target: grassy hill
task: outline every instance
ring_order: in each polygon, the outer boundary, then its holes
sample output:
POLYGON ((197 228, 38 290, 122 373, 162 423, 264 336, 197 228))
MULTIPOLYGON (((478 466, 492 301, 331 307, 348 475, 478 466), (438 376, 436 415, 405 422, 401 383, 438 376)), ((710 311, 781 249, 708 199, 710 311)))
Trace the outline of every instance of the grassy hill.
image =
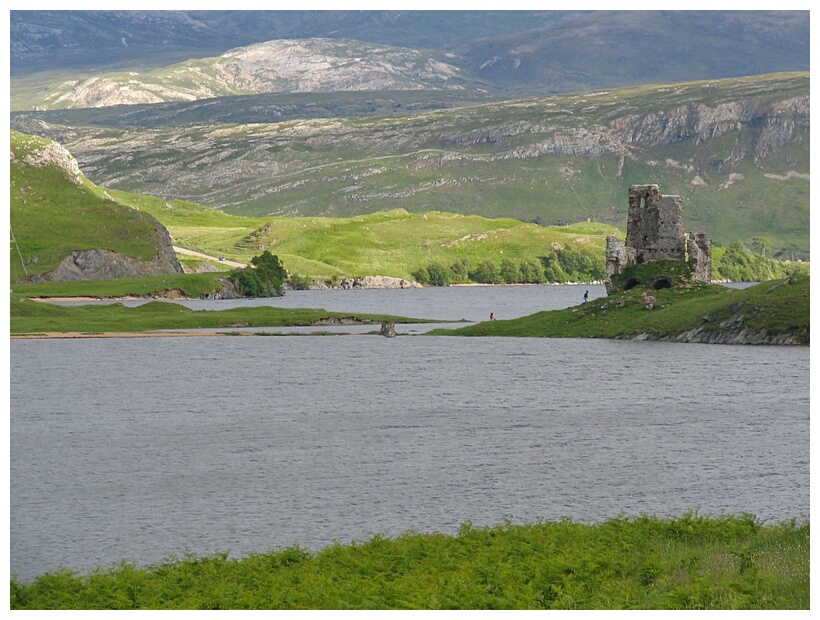
POLYGON ((595 222, 548 228, 511 219, 494 219, 439 212, 412 214, 400 209, 352 218, 252 218, 235 216, 186 201, 166 201, 159 198, 97 187, 76 170, 71 173, 72 156, 62 151, 62 160, 45 165, 25 163, 28 156, 56 146, 44 139, 12 132, 11 149, 14 156, 11 167, 11 223, 15 241, 10 249, 12 281, 52 269, 73 250, 105 247, 135 257, 151 257, 156 250, 150 235, 159 220, 168 230, 177 245, 213 256, 228 256, 243 263, 267 249, 278 255, 290 272, 318 278, 382 275, 410 278, 413 271, 436 260, 449 264, 463 258, 476 262, 489 259, 499 263, 505 258, 533 260, 558 247, 589 248, 602 257, 606 236, 618 230, 595 222))
POLYGON ((250 218, 235 216, 182 201, 164 201, 151 197, 111 191, 111 195, 124 203, 151 213, 166 226, 178 245, 214 256, 224 255, 245 263, 266 249, 276 254, 291 273, 318 278, 382 275, 412 279, 412 272, 432 262, 441 262, 448 265, 463 257, 473 263, 490 260, 499 264, 506 258, 517 260, 536 260, 559 247, 588 248, 603 260, 606 234, 622 234, 616 228, 595 222, 549 227, 506 218, 493 219, 440 212, 413 214, 401 209, 346 218, 316 217, 284 217, 250 218))
POLYGON ((12 238, 10 264, 11 281, 51 270, 73 251, 106 248, 134 258, 149 260, 157 253, 157 219, 112 200, 105 191, 87 180, 80 172, 70 154, 51 141, 11 131, 10 197, 10 221, 12 238))
MULTIPOLYGON (((216 122, 226 111, 217 103, 152 111, 136 109, 130 123, 144 117, 151 127, 91 125, 91 113, 69 117, 37 113, 13 116, 14 128, 60 138, 80 162, 85 174, 105 187, 193 201, 245 216, 309 216, 348 217, 400 208, 414 214, 435 211, 514 219, 551 225, 590 220, 625 229, 629 184, 657 182, 664 193, 684 196, 687 227, 706 232, 721 245, 762 235, 770 238, 776 250, 796 245, 803 260, 809 258, 809 74, 795 73, 601 91, 579 95, 535 97, 397 115, 393 106, 389 115, 271 121, 272 101, 253 112, 232 108, 233 123, 216 122)), ((124 123, 125 113, 105 116, 113 123, 124 123)))

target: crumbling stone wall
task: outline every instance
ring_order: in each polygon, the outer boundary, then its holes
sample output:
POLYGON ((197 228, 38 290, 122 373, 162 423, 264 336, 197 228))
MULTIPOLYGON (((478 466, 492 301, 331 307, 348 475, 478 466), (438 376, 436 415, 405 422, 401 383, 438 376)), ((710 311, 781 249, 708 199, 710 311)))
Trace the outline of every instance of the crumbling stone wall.
POLYGON ((629 208, 626 245, 635 249, 636 261, 640 263, 661 259, 685 260, 685 239, 682 214, 683 200, 681 196, 661 195, 658 184, 634 185, 629 187, 629 208))
POLYGON ((711 241, 707 235, 701 232, 696 234, 690 233, 687 243, 687 249, 689 257, 689 264, 693 271, 695 280, 709 282, 711 278, 712 254, 712 246, 711 241))
POLYGON ((632 265, 663 259, 686 261, 687 249, 689 253, 689 262, 696 280, 709 282, 711 278, 711 242, 705 233, 690 236, 688 245, 683 225, 683 198, 675 195, 661 195, 658 184, 630 185, 629 192, 629 210, 627 224, 627 235, 625 244, 613 236, 607 236, 606 257, 607 276, 623 273, 624 269, 632 265))

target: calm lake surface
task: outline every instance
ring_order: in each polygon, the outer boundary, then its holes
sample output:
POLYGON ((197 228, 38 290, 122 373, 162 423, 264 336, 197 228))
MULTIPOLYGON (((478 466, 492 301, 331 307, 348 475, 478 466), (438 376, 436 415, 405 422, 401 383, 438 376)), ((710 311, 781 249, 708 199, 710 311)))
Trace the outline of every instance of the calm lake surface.
MULTIPOLYGON (((711 345, 593 340, 351 336, 332 337, 15 340, 11 342, 10 570, 23 580, 64 567, 83 572, 125 560, 143 565, 159 563, 175 554, 230 551, 233 557, 297 544, 310 549, 409 531, 455 533, 466 520, 479 525, 561 518, 595 521, 622 514, 753 513, 765 521, 809 518, 809 348, 711 345)), ((604 287, 575 287, 482 287, 388 291, 308 291, 289 294, 273 303, 453 320, 483 320, 492 312, 502 319, 579 303, 585 289, 595 299, 604 287)))

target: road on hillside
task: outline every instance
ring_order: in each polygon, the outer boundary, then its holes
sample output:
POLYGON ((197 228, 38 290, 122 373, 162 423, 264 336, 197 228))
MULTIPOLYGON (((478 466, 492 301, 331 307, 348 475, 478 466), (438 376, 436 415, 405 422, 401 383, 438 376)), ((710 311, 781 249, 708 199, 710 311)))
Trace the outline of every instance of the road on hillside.
POLYGON ((217 257, 186 249, 177 246, 173 246, 174 251, 178 253, 205 259, 208 259, 220 262, 232 267, 243 268, 248 265, 241 263, 225 259, 221 260, 217 257))

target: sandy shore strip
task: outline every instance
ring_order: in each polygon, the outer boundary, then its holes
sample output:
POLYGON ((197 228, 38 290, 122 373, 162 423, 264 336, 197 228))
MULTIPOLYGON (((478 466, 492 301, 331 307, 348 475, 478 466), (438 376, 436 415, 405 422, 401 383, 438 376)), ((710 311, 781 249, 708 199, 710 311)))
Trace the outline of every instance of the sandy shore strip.
POLYGON ((199 331, 195 332, 105 332, 99 333, 77 332, 49 332, 26 334, 11 334, 10 339, 67 339, 90 338, 146 338, 169 337, 202 337, 225 336, 252 336, 256 334, 249 332, 212 332, 199 331))
MULTIPOLYGON (((87 296, 77 296, 73 297, 30 297, 29 300, 45 303, 78 302, 88 303, 88 302, 107 301, 149 301, 154 300, 136 296, 114 297, 107 297, 107 298, 87 296)), ((171 298, 166 299, 171 300, 171 298)))

